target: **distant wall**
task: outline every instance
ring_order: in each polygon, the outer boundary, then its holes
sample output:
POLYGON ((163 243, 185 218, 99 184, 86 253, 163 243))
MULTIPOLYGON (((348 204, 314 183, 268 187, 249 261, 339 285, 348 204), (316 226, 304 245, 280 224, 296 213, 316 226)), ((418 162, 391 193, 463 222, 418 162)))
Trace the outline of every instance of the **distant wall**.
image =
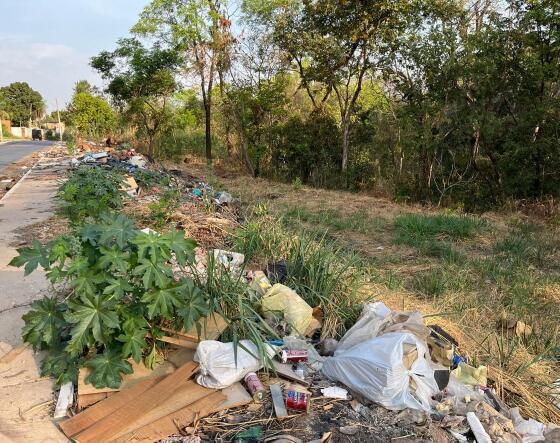
POLYGON ((14 137, 29 138, 31 137, 31 129, 24 127, 11 127, 11 133, 14 137))

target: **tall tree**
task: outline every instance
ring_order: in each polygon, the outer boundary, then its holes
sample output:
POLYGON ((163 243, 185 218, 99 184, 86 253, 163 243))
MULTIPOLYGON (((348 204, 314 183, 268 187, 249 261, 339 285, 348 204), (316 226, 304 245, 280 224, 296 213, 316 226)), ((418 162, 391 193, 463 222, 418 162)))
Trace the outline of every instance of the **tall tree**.
POLYGON ((133 28, 133 32, 143 36, 152 36, 172 48, 181 52, 183 56, 182 74, 187 75, 195 74, 198 78, 205 112, 205 133, 206 155, 208 164, 212 165, 212 132, 211 127, 213 96, 213 88, 220 69, 224 69, 227 64, 227 55, 228 48, 232 41, 230 30, 231 23, 226 17, 226 5, 225 0, 154 0, 144 9, 137 24, 133 28))
POLYGON ((174 50, 162 49, 157 45, 151 48, 146 47, 135 38, 121 39, 117 48, 114 52, 104 51, 92 59, 91 65, 102 74, 103 78, 109 81, 107 91, 116 103, 136 126, 140 129, 141 134, 146 136, 148 143, 148 155, 153 157, 155 153, 155 139, 165 128, 170 119, 168 104, 177 87, 174 75, 174 69, 178 62, 177 54, 174 50))
POLYGON ((32 119, 42 117, 45 111, 45 103, 40 93, 34 90, 25 82, 16 82, 4 87, 0 88, 0 94, 4 97, 5 103, 5 109, 9 114, 12 121, 20 125, 23 125, 32 119))

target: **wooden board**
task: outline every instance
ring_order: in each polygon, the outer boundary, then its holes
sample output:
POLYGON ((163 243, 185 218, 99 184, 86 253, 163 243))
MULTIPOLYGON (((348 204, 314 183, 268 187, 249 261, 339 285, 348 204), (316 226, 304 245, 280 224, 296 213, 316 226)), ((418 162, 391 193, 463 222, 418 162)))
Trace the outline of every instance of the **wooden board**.
POLYGON ((122 392, 115 393, 105 400, 95 404, 86 410, 65 421, 59 423, 59 426, 67 437, 70 438, 87 429, 105 417, 133 401, 141 394, 161 381, 163 377, 151 379, 142 381, 130 388, 120 391, 122 392))
POLYGON ((77 411, 79 412, 86 408, 95 404, 107 398, 115 393, 112 392, 102 392, 99 393, 80 395, 77 396, 77 411))
POLYGON ((84 382, 90 371, 88 368, 81 368, 79 372, 78 381, 78 395, 97 394, 104 392, 116 392, 120 390, 130 388, 140 381, 152 378, 155 378, 172 373, 176 368, 171 362, 166 361, 159 365, 153 370, 148 369, 142 362, 138 363, 131 359, 129 359, 130 364, 132 365, 133 373, 124 375, 120 388, 116 389, 108 388, 103 388, 99 389, 90 384, 84 382))
POLYGON ((216 313, 200 320, 201 330, 200 338, 195 324, 188 331, 182 330, 176 331, 169 328, 161 328, 165 331, 178 338, 185 339, 197 343, 201 340, 217 340, 229 324, 226 321, 221 315, 216 313))
POLYGON ((220 391, 225 395, 226 399, 215 409, 211 412, 217 412, 228 409, 245 405, 250 403, 254 400, 240 382, 237 382, 232 385, 220 391))
POLYGON ((73 405, 74 397, 74 386, 72 382, 67 382, 61 386, 54 414, 54 419, 60 419, 66 417, 68 408, 73 405))
POLYGON ((305 386, 309 386, 311 383, 302 378, 296 373, 292 369, 291 365, 278 362, 273 360, 273 365, 274 369, 279 376, 288 380, 296 382, 305 386))
POLYGON ((284 400, 281 386, 278 384, 273 384, 269 386, 272 397, 274 407, 275 411, 277 417, 282 418, 280 417, 285 417, 288 415, 284 400))
MULTIPOLYGON (((124 405, 118 410, 99 421, 73 438, 81 443, 92 442, 109 441, 125 428, 138 420, 143 416, 158 408, 165 400, 172 396, 182 382, 189 379, 198 368, 197 364, 193 362, 188 362, 166 377, 154 386, 143 392, 137 397, 124 405)), ((114 396, 99 404, 102 404, 114 398, 114 396)))
POLYGON ((197 346, 198 346, 198 342, 194 342, 183 338, 179 338, 170 336, 162 336, 157 338, 159 339, 157 340, 164 342, 189 349, 196 350, 197 346))
POLYGON ((179 383, 171 396, 170 396, 154 408, 127 424, 123 423, 122 429, 115 434, 115 437, 119 437, 158 420, 195 402, 216 392, 215 390, 206 388, 197 384, 196 382, 187 380, 183 383, 179 383))
POLYGON ((205 417, 214 411, 217 406, 227 400, 226 396, 220 392, 214 392, 189 405, 163 417, 155 421, 118 438, 115 441, 119 443, 130 442, 154 442, 173 434, 179 434, 186 427, 192 424, 198 418, 205 417))

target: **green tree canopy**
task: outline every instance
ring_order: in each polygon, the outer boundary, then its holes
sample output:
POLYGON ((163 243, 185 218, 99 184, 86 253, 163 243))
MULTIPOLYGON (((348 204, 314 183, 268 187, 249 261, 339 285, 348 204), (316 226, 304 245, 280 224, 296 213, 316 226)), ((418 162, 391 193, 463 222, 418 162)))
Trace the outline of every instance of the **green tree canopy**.
POLYGON ((43 98, 40 93, 34 90, 25 82, 14 82, 7 86, 0 88, 0 94, 3 98, 5 105, 4 111, 8 112, 11 119, 14 124, 20 124, 24 125, 28 122, 30 118, 34 119, 42 116, 45 111, 45 104, 43 98))

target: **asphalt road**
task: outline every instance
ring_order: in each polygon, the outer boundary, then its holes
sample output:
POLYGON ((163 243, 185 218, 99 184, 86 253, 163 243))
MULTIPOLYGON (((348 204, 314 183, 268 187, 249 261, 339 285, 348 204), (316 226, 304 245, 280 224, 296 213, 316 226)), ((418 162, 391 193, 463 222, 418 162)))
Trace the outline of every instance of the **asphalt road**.
POLYGON ((51 145, 54 142, 48 141, 18 141, 4 144, 0 144, 0 170, 11 164, 36 151, 51 145))

